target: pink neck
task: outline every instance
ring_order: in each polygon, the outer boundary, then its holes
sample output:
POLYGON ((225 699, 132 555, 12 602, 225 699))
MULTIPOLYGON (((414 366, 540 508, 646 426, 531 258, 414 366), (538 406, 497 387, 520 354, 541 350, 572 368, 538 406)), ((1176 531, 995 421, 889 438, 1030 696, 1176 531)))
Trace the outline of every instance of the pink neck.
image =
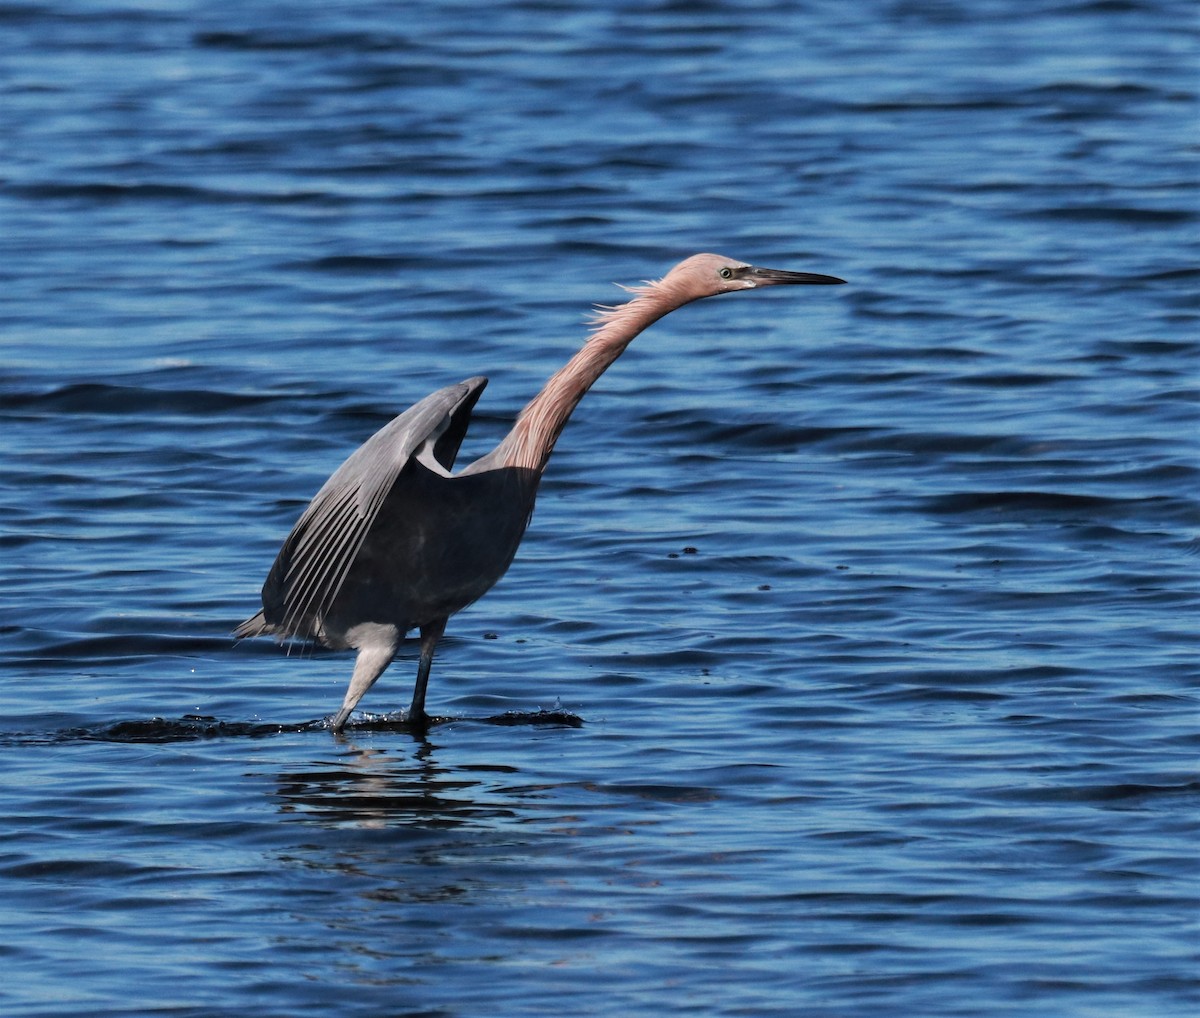
POLYGON ((673 301, 652 286, 634 291, 640 294, 635 300, 599 314, 599 326, 582 348, 556 373, 521 412, 512 430, 498 449, 504 465, 533 469, 539 473, 543 470, 568 419, 586 392, 641 331, 685 301, 673 301))

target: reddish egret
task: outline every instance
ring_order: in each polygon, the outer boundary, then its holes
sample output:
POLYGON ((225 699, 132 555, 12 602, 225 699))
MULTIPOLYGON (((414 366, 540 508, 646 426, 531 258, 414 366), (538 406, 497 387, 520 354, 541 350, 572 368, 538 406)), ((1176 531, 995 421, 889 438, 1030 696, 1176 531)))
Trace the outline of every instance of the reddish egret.
POLYGON ((358 654, 343 704, 331 723, 339 732, 358 703, 390 663, 409 630, 420 629, 420 657, 408 721, 424 729, 426 688, 435 649, 450 616, 477 600, 498 581, 510 565, 531 516, 539 481, 562 429, 583 395, 641 331, 666 314, 694 300, 722 293, 787 284, 837 284, 845 281, 828 275, 761 268, 713 254, 698 254, 678 264, 661 280, 627 290, 635 296, 628 303, 600 310, 592 336, 521 412, 510 432, 495 449, 456 473, 451 472, 473 408, 488 380, 477 376, 431 394, 386 425, 354 452, 321 488, 285 540, 262 589, 263 609, 236 629, 239 638, 264 634, 314 640, 333 649, 356 649, 358 654))

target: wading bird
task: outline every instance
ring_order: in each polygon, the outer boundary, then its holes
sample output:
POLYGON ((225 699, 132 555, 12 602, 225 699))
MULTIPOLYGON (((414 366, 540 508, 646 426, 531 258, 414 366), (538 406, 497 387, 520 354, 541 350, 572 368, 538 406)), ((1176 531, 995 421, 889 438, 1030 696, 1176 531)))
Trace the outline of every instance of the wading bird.
POLYGON ((511 431, 493 450, 456 473, 451 472, 473 408, 488 380, 477 376, 434 392, 386 425, 354 452, 320 489, 285 540, 262 588, 263 609, 236 628, 238 638, 262 635, 313 640, 333 649, 356 649, 358 653, 343 704, 331 724, 339 732, 358 703, 391 662, 408 631, 420 631, 420 658, 408 720, 416 728, 426 727, 425 698, 433 654, 449 618, 486 593, 509 568, 532 513, 539 482, 559 436, 579 400, 640 332, 664 315, 694 300, 718 294, 788 284, 837 284, 845 281, 828 275, 761 268, 713 254, 697 254, 676 265, 663 279, 626 289, 634 298, 619 306, 599 309, 591 337, 520 413, 511 431))

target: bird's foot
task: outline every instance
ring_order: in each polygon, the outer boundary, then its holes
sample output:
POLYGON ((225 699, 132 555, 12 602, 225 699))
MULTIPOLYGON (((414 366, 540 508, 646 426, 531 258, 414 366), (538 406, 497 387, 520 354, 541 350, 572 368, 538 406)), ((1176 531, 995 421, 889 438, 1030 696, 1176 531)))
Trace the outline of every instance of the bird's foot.
POLYGON ((410 710, 406 718, 406 723, 410 729, 417 733, 424 735, 428 730, 433 720, 422 708, 414 711, 410 710))

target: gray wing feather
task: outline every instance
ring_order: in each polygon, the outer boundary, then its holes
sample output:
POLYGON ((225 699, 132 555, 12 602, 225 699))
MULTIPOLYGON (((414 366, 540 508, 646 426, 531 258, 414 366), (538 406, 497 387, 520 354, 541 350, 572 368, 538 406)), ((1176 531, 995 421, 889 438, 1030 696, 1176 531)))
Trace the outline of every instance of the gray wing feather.
POLYGON ((388 423, 357 449, 322 486, 285 540, 262 589, 265 620, 271 630, 282 635, 317 637, 320 621, 332 605, 384 501, 403 470, 427 441, 433 441, 432 453, 447 471, 452 467, 474 405, 488 380, 478 376, 434 392, 388 423))

